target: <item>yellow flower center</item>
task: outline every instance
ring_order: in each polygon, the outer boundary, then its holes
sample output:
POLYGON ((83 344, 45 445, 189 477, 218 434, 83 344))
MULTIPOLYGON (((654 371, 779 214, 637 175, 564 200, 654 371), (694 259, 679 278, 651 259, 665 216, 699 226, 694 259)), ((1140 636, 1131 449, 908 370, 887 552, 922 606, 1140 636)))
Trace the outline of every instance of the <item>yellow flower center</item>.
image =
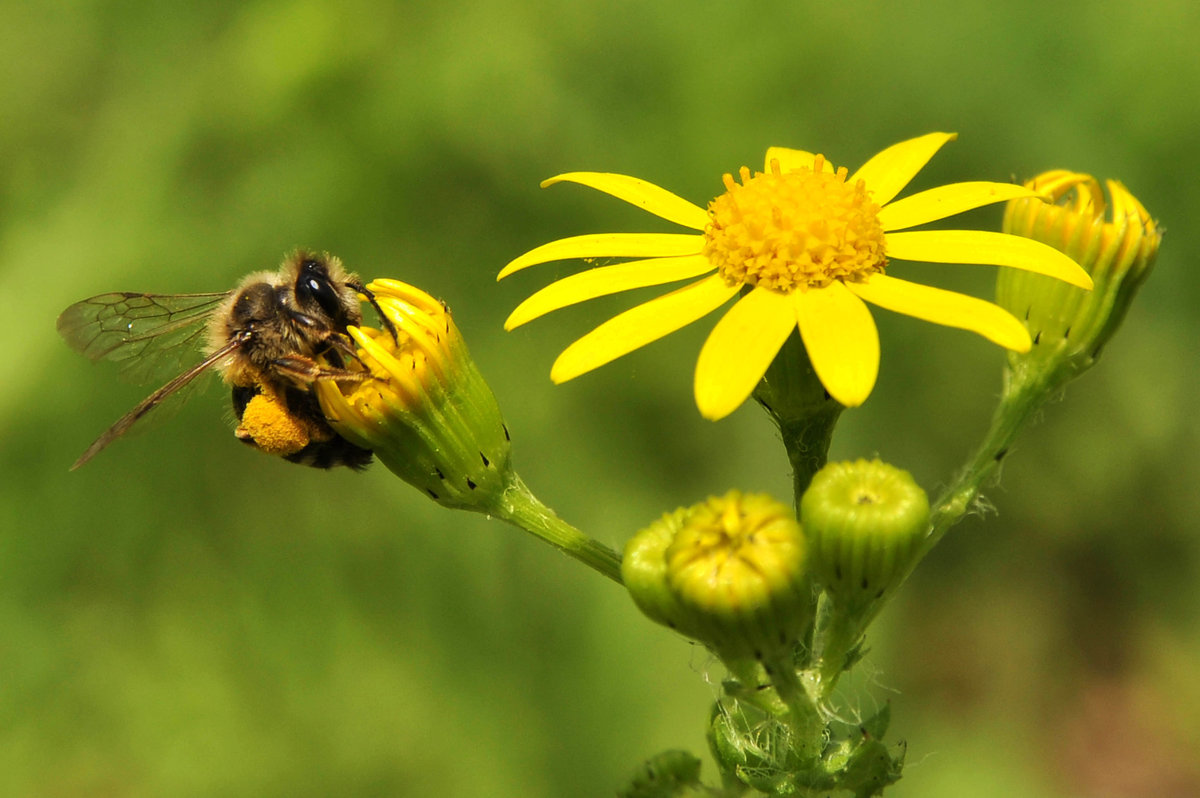
POLYGON ((782 174, 778 161, 772 159, 769 172, 752 175, 746 166, 739 171, 740 185, 729 173, 723 177, 727 191, 709 203, 711 222, 705 232, 704 254, 730 285, 746 284, 760 286, 781 293, 823 287, 836 280, 856 281, 883 270, 886 265, 884 232, 878 218, 879 207, 870 200, 863 180, 848 186, 844 166, 835 173, 824 172, 824 157, 817 155, 812 169, 804 168, 782 174))

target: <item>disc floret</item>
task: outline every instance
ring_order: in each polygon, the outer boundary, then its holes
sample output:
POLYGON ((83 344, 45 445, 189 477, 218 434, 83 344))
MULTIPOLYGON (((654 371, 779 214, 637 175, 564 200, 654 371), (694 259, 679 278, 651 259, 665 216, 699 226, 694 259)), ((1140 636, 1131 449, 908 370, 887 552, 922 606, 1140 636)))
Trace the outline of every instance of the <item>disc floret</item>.
POLYGON ((872 202, 864 181, 848 182, 845 166, 833 172, 824 169, 824 157, 816 155, 812 167, 783 172, 777 159, 771 161, 767 172, 752 175, 746 166, 739 171, 740 183, 727 173, 723 179, 727 191, 708 204, 712 221, 705 231, 703 253, 729 284, 757 285, 779 293, 825 287, 834 281, 860 281, 885 269, 884 231, 878 217, 879 206, 872 202))

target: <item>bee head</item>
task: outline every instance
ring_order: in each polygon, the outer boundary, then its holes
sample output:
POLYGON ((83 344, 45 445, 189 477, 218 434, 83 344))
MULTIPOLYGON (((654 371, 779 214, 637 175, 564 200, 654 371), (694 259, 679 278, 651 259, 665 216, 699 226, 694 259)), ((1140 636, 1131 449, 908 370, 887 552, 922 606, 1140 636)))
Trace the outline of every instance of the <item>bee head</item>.
POLYGON ((347 284, 346 276, 337 260, 322 256, 315 256, 301 253, 298 257, 297 275, 294 287, 297 308, 303 312, 316 315, 318 311, 327 318, 334 328, 343 329, 350 324, 356 324, 361 321, 356 293, 347 284))

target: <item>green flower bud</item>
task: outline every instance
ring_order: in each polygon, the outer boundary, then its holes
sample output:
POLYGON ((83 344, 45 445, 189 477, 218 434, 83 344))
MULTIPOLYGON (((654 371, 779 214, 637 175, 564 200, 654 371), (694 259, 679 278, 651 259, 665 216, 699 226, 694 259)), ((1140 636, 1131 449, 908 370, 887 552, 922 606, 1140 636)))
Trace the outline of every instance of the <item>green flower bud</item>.
POLYGON ((648 617, 708 644, 724 658, 745 659, 790 651, 811 621, 813 608, 812 591, 806 575, 806 542, 789 508, 766 495, 731 493, 667 515, 634 536, 626 547, 621 574, 635 602, 648 617))
POLYGON ((930 510, 926 495, 907 472, 877 460, 860 460, 853 462, 831 463, 817 473, 800 502, 801 523, 810 545, 811 564, 815 578, 836 602, 862 612, 873 606, 905 578, 928 530, 930 510))
POLYGON ((447 507, 490 511, 516 477, 510 471, 510 441, 494 396, 475 365, 447 307, 415 287, 393 280, 378 280, 366 286, 394 331, 350 326, 349 333, 359 346, 358 356, 368 376, 360 382, 338 384, 331 380, 318 381, 315 388, 324 414, 337 433, 358 446, 371 450, 391 471, 447 507))
POLYGON ((1020 269, 1001 269, 997 284, 997 302, 1026 323, 1034 343, 1030 353, 1009 352, 1010 366, 1019 374, 1024 370, 1054 371, 1064 377, 1071 377, 1090 367, 1119 326, 1140 285, 1151 271, 1161 240, 1161 232, 1144 207, 1118 181, 1106 181, 1110 200, 1107 204, 1099 183, 1090 175, 1058 170, 1041 174, 1025 185, 1054 200, 1053 204, 1034 198, 1011 200, 1007 204, 1003 228, 1006 233, 1024 236, 1051 245, 1076 260, 1094 279, 1093 291, 1087 292, 1063 282, 1020 269))

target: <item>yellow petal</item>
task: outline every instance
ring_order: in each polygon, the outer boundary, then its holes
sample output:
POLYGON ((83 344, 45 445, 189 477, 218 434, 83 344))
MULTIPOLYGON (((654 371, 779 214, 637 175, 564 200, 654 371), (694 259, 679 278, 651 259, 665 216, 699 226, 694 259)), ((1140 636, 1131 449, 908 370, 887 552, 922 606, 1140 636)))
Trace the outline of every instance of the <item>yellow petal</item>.
POLYGON ((1050 246, 1028 238, 996 232, 964 230, 938 230, 885 233, 885 247, 888 258, 943 263, 990 264, 1021 269, 1055 278, 1090 291, 1093 284, 1091 277, 1074 260, 1050 246))
POLYGON ((540 186, 545 187, 561 182, 573 182, 593 188, 628 202, 669 221, 697 230, 703 230, 711 220, 706 210, 654 184, 629 176, 611 173, 589 172, 572 172, 555 176, 542 182, 540 186))
POLYGON ((793 292, 793 297, 800 333, 815 372, 830 395, 844 406, 851 407, 861 405, 869 395, 877 378, 880 354, 878 333, 868 307, 841 282, 834 282, 824 288, 793 292))
POLYGON ((504 326, 509 330, 552 311, 594 298, 633 289, 675 281, 697 276, 714 268, 702 254, 688 256, 639 260, 591 269, 554 282, 532 295, 518 306, 507 319, 504 326))
POLYGON ((994 182, 977 181, 950 184, 921 192, 887 204, 877 215, 884 231, 900 230, 941 219, 979 207, 1016 198, 1040 196, 1038 192, 1020 185, 994 182))
POLYGON ((560 383, 585 373, 660 338, 697 320, 721 305, 737 292, 738 286, 728 286, 719 275, 713 275, 658 298, 637 306, 609 320, 575 342, 561 354, 552 367, 551 380, 560 383))
POLYGON ((876 273, 863 283, 847 283, 848 288, 859 297, 880 307, 942 325, 972 331, 1006 348, 1022 352, 1029 351, 1032 341, 1023 323, 1007 311, 991 302, 965 295, 894 278, 876 273))
POLYGON ((719 420, 734 411, 749 397, 791 332, 796 326, 796 312, 789 296, 761 288, 757 288, 738 300, 716 325, 702 347, 696 367, 694 387, 696 401, 702 415, 712 420, 719 420))
MULTIPOLYGON (((780 147, 769 147, 765 158, 764 173, 770 173, 772 160, 778 160, 781 172, 786 173, 800 169, 811 170, 814 164, 815 154, 807 151, 780 147)), ((823 172, 833 173, 835 167, 826 159, 823 166, 823 172)))
POLYGON ((693 234, 619 233, 605 233, 576 236, 549 242, 525 253, 507 264, 497 276, 497 281, 529 266, 557 260, 576 258, 607 257, 667 257, 699 254, 703 245, 703 237, 693 234))
POLYGON ((956 138, 957 134, 949 133, 932 133, 893 145, 875 155, 847 180, 852 185, 859 179, 864 180, 874 202, 882 206, 891 201, 912 179, 944 144, 956 138))

